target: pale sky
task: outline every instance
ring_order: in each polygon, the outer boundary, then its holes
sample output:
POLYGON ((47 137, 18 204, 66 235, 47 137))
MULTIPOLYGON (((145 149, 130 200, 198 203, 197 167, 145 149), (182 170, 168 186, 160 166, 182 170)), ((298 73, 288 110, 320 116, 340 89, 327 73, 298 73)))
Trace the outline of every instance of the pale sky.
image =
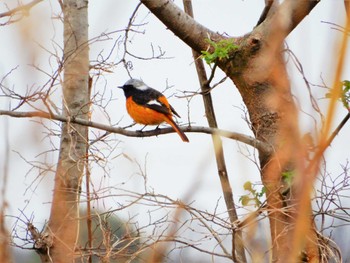
MULTIPOLYGON (((190 143, 182 143, 177 133, 149 138, 129 138, 119 135, 110 135, 112 151, 102 144, 100 150, 107 155, 107 163, 93 164, 92 174, 95 190, 103 196, 102 189, 111 186, 139 192, 144 192, 143 179, 139 174, 141 167, 147 174, 147 187, 157 193, 167 195, 175 200, 187 197, 200 209, 213 211, 218 202, 220 212, 225 210, 210 135, 188 133, 190 143)), ((0 155, 5 155, 5 130, 9 129, 10 163, 6 198, 8 202, 7 214, 18 216, 21 209, 29 217, 33 214, 38 225, 43 224, 49 215, 53 173, 41 175, 35 170, 29 171, 30 167, 20 156, 30 161, 45 161, 53 165, 57 162, 57 152, 44 155, 39 154, 52 148, 52 143, 58 148, 58 140, 45 138, 46 132, 37 119, 17 119, 0 116, 0 155)), ((181 117, 178 121, 185 125, 188 121, 188 104, 186 99, 177 97, 184 91, 196 91, 199 87, 190 49, 142 6, 134 23, 148 23, 138 29, 145 34, 131 34, 130 51, 139 56, 148 56, 152 54, 151 43, 157 53, 159 45, 169 59, 155 60, 139 60, 129 57, 133 64, 132 77, 141 78, 151 87, 163 91, 167 84, 172 87, 164 93, 181 117)), ((49 78, 28 65, 34 63, 50 72, 56 69, 55 58, 38 47, 33 40, 38 42, 51 52, 61 54, 62 40, 62 26, 59 21, 50 22, 51 10, 57 10, 57 1, 44 1, 32 10, 31 15, 21 23, 1 27, 0 76, 19 66, 6 80, 5 85, 24 95, 30 88, 44 85, 49 78)), ((322 21, 343 25, 344 19, 343 1, 323 0, 287 39, 288 45, 302 63, 306 76, 311 83, 332 85, 335 53, 335 48, 341 34, 322 21)), ((234 36, 240 36, 252 30, 262 10, 264 1, 253 0, 243 1, 215 0, 194 0, 194 13, 197 20, 212 30, 234 36)), ((122 85, 129 77, 121 65, 112 68, 113 72, 106 73, 95 83, 93 92, 103 95, 105 108, 93 107, 93 121, 108 123, 107 113, 112 124, 123 127, 131 124, 133 120, 126 114, 124 94, 116 86, 122 85)), ((260 182, 259 172, 254 162, 257 158, 254 148, 223 138, 227 167, 236 203, 243 192, 244 181, 260 182)), ((137 1, 106 0, 102 1, 91 1, 89 10, 90 38, 125 28, 137 1)), ((229 79, 212 92, 219 128, 253 135, 244 119, 244 106, 239 94, 229 79)), ((350 128, 348 124, 336 138, 326 155, 328 170, 336 176, 341 170, 340 164, 345 164, 350 156, 348 145, 350 128)), ((294 65, 288 62, 293 93, 305 112, 314 116, 305 86, 294 65)), ((195 96, 190 102, 189 120, 196 126, 207 126, 201 96, 195 96)), ((95 42, 91 46, 91 60, 97 59, 99 53, 106 56, 122 32, 110 35, 111 39, 95 42)), ((303 132, 315 132, 311 117, 301 111, 300 118, 303 132)), ((113 209, 120 200, 105 197, 95 206, 104 209, 113 209)), ((324 97, 325 90, 316 87, 313 91, 325 114, 328 101, 324 97)), ((142 207, 133 207, 118 214, 121 218, 143 213, 142 207)), ((2 97, 0 92, 0 109, 8 109, 9 102, 13 106, 18 102, 10 102, 2 97)), ((117 49, 111 55, 110 61, 117 62, 123 53, 117 49)), ((3 185, 4 158, 0 162, 0 187, 3 185)), ((339 107, 336 124, 345 116, 346 111, 339 107)), ((59 89, 52 98, 60 108, 60 93, 59 89)), ((45 121, 49 127, 60 130, 56 123, 45 121)), ((225 76, 218 70, 215 82, 225 76)), ((344 79, 350 79, 349 71, 344 70, 344 79)), ((4 4, 0 3, 0 12, 5 11, 4 4)), ((133 126, 132 130, 139 129, 143 126, 133 126)), ((174 1, 181 7, 183 1, 174 1)), ((101 135, 105 132, 93 130, 101 135)), ((27 106, 19 110, 29 110, 27 106)), ((116 194, 113 189, 108 194, 116 194)))

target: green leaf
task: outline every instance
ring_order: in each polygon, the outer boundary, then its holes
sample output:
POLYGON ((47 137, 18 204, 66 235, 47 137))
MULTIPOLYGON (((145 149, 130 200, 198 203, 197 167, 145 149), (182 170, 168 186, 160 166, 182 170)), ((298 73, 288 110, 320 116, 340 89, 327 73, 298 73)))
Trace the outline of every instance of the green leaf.
POLYGON ((243 206, 247 206, 249 203, 251 199, 248 195, 244 195, 239 198, 241 199, 239 199, 243 206))
POLYGON ((207 43, 215 49, 212 53, 208 51, 201 51, 202 57, 206 62, 208 64, 214 63, 218 61, 218 60, 227 59, 229 58, 229 53, 238 48, 238 46, 234 43, 232 39, 224 39, 217 42, 215 42, 209 39, 205 39, 207 43))
POLYGON ((244 206, 249 205, 249 204, 252 200, 252 205, 256 206, 256 207, 260 206, 262 202, 261 203, 260 198, 265 194, 266 190, 266 187, 262 187, 261 191, 256 191, 258 190, 254 189, 254 185, 249 181, 246 181, 243 186, 244 190, 248 191, 250 193, 240 197, 240 200, 244 206))
MULTIPOLYGON (((340 83, 342 87, 342 90, 340 95, 338 99, 340 100, 345 108, 348 109, 350 108, 349 106, 350 100, 350 82, 349 80, 345 80, 340 83)), ((330 98, 332 98, 332 91, 325 94, 325 97, 329 99, 330 98)))
POLYGON ((341 96, 341 100, 343 104, 346 109, 349 109, 350 93, 350 81, 346 80, 345 80, 341 83, 343 84, 343 88, 341 96))
POLYGON ((286 171, 282 173, 282 177, 285 182, 289 185, 291 185, 295 174, 294 171, 286 171))
POLYGON ((342 83, 345 88, 344 89, 346 92, 350 90, 350 81, 348 80, 344 80, 342 83))
POLYGON ((252 192, 253 188, 252 187, 252 183, 250 181, 246 181, 243 186, 244 190, 252 192))
POLYGON ((262 197, 266 192, 266 187, 262 187, 261 191, 259 191, 261 192, 257 194, 258 197, 262 197))

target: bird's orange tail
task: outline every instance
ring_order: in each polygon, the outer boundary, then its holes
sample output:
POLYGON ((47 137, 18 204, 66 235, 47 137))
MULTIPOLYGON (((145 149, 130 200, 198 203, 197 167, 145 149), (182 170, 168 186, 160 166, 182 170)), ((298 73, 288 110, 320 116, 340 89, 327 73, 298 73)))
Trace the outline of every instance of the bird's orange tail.
POLYGON ((189 140, 187 136, 185 134, 178 126, 171 117, 167 117, 169 118, 166 118, 166 122, 172 126, 172 127, 178 134, 184 142, 189 142, 189 140))

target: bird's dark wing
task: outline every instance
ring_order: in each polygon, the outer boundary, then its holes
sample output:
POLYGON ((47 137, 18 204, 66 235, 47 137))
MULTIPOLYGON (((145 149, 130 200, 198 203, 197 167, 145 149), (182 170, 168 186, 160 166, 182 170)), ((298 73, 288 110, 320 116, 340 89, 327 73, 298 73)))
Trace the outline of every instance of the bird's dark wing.
POLYGON ((171 114, 171 111, 162 103, 157 100, 152 100, 145 104, 142 104, 146 107, 156 111, 167 115, 171 114))
POLYGON ((159 98, 163 97, 162 93, 156 90, 150 88, 141 93, 136 93, 133 95, 133 99, 137 104, 142 105, 146 107, 156 111, 167 115, 171 113, 171 109, 168 108, 166 104, 162 102, 159 98))
POLYGON ((135 94, 134 93, 133 99, 135 102, 146 107, 161 113, 168 115, 173 113, 175 115, 179 117, 180 117, 178 113, 175 110, 168 102, 164 96, 163 94, 156 90, 151 88, 150 88, 145 91, 141 93, 135 94))
POLYGON ((170 104, 169 104, 171 111, 174 115, 180 118, 182 118, 180 116, 170 104))

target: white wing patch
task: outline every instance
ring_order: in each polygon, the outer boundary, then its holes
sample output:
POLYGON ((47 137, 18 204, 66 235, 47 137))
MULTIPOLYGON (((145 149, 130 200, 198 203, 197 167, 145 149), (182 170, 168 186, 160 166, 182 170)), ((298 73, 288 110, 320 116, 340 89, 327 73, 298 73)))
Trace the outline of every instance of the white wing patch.
POLYGON ((154 105, 163 106, 159 101, 155 100, 151 100, 146 103, 149 105, 154 105))

